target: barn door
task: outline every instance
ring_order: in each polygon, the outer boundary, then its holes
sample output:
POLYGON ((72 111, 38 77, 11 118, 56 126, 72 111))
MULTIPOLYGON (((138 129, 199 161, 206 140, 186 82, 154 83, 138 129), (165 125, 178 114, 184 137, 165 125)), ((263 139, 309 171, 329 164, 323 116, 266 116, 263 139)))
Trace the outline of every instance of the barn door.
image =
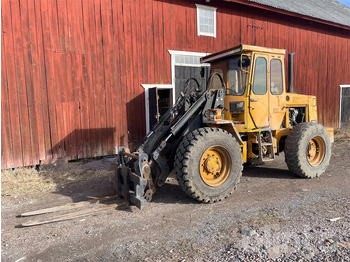
POLYGON ((350 85, 344 85, 342 86, 341 87, 341 91, 340 98, 341 96, 340 107, 340 127, 350 127, 350 85))

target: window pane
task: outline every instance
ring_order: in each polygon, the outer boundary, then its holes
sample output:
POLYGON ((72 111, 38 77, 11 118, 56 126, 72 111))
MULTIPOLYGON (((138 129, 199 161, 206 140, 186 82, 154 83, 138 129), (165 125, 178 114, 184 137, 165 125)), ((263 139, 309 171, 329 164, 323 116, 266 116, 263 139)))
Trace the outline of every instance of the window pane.
POLYGON ((189 56, 185 56, 185 63, 188 64, 193 64, 193 57, 189 56))
POLYGON ((253 86, 253 90, 254 94, 261 95, 265 94, 267 90, 267 64, 266 59, 262 57, 258 57, 256 60, 255 65, 255 72, 253 86))
POLYGON ((271 81, 270 85, 271 93, 274 95, 278 95, 282 94, 283 90, 283 84, 282 69, 282 65, 281 60, 277 59, 272 59, 270 63, 270 71, 271 69, 270 77, 271 81))
POLYGON ((208 26, 206 25, 200 25, 200 32, 206 33, 210 31, 208 31, 208 26))

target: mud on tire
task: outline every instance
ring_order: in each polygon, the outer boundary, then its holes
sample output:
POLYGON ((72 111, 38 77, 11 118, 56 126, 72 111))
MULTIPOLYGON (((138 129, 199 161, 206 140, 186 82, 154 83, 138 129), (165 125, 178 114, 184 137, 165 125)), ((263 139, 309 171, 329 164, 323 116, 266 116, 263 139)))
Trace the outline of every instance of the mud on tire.
POLYGON ((285 151, 285 160, 290 171, 303 178, 312 178, 317 177, 324 173, 329 164, 331 153, 331 144, 329 136, 324 126, 314 123, 307 122, 309 123, 300 123, 292 129, 286 140, 285 151))
POLYGON ((181 142, 177 150, 175 158, 175 171, 177 179, 181 188, 185 191, 187 195, 201 202, 211 203, 223 200, 232 194, 240 180, 242 173, 243 165, 242 154, 239 146, 235 138, 229 133, 222 129, 205 127, 207 128, 200 128, 188 134, 181 142), (226 164, 227 171, 224 180, 220 181, 216 184, 210 185, 210 181, 205 182, 203 175, 203 155, 211 148, 217 148, 219 153, 221 152, 227 156, 220 165, 223 169, 226 164))

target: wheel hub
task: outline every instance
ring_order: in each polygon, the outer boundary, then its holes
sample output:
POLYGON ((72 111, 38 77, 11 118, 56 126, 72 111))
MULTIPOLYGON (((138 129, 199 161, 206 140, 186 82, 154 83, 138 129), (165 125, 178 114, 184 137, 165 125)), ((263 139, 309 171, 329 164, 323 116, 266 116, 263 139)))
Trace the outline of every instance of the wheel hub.
POLYGON ((204 161, 204 168, 207 172, 208 173, 214 174, 219 173, 221 169, 221 165, 219 161, 219 156, 218 156, 214 154, 211 156, 208 154, 206 159, 204 161))
POLYGON ((231 165, 232 165, 230 156, 227 150, 221 146, 212 146, 205 151, 202 156, 200 162, 200 175, 203 180, 207 185, 215 187, 220 185, 224 183, 227 179, 229 175, 231 169, 231 165))
POLYGON ((306 151, 307 159, 308 161, 311 166, 315 167, 319 166, 322 162, 325 156, 325 143, 321 137, 319 136, 315 136, 317 137, 313 137, 309 142, 307 148, 307 153, 306 151))

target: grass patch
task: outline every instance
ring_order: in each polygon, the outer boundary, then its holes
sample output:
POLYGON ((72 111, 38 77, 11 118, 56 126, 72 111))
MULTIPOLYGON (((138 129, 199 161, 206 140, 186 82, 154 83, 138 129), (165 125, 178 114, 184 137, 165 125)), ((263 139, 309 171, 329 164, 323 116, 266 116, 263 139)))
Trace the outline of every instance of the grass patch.
POLYGON ((20 195, 24 194, 41 192, 52 191, 56 190, 57 185, 54 180, 50 176, 46 174, 42 174, 33 168, 21 168, 13 170, 5 170, 1 171, 1 195, 3 196, 20 195))
POLYGON ((14 170, 2 170, 1 175, 1 196, 14 196, 27 195, 31 193, 50 192, 60 192, 70 190, 79 192, 85 188, 90 187, 99 187, 103 185, 112 185, 113 172, 109 170, 109 163, 104 163, 100 161, 82 161, 78 162, 74 162, 48 166, 39 171, 34 168, 18 168, 14 170))
POLYGON ((350 128, 342 128, 340 129, 335 129, 334 132, 334 138, 337 140, 350 139, 350 128))

